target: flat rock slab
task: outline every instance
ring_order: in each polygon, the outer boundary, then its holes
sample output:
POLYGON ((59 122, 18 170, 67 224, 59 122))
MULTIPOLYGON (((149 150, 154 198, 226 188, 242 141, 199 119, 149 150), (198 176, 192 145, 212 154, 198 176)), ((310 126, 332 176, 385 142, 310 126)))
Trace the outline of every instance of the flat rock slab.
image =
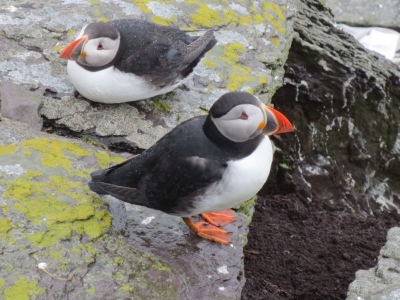
POLYGON ((388 231, 387 242, 380 252, 377 265, 375 267, 368 270, 361 270, 356 273, 356 279, 350 284, 347 300, 358 300, 362 299, 367 300, 391 300, 400 299, 400 227, 394 227, 388 231))
POLYGON ((221 3, 210 1, 136 1, 111 0, 105 1, 69 0, 60 1, 50 0, 45 3, 25 3, 10 5, 0 5, 0 79, 5 78, 20 82, 28 83, 36 90, 46 96, 40 111, 42 115, 59 126, 64 126, 76 132, 87 132, 101 136, 126 136, 128 140, 136 144, 141 148, 147 148, 176 125, 194 116, 204 114, 219 97, 229 91, 247 91, 253 93, 266 103, 282 83, 283 69, 293 35, 291 19, 295 11, 289 0, 257 1, 248 4, 238 0, 221 3), (208 28, 214 28, 218 44, 209 52, 182 86, 171 93, 148 100, 118 105, 97 104, 74 96, 74 89, 68 78, 66 71, 66 61, 59 58, 59 54, 66 45, 71 42, 83 26, 94 21, 104 21, 122 18, 137 18, 192 31, 188 34, 198 35, 208 28))
POLYGON ((400 8, 398 0, 383 0, 379 1, 367 0, 356 1, 348 0, 325 0, 325 4, 331 8, 337 22, 344 23, 351 25, 374 26, 386 27, 400 30, 400 8))
POLYGON ((0 265, 0 298, 5 299, 138 299, 239 299, 244 282, 243 271, 243 246, 246 242, 248 219, 243 215, 237 214, 238 220, 226 227, 232 234, 233 241, 232 246, 225 246, 206 241, 192 235, 187 227, 180 219, 155 211, 131 205, 126 205, 113 198, 100 197, 88 189, 87 182, 91 171, 122 161, 121 157, 109 154, 83 142, 67 140, 32 130, 26 125, 5 120, 1 122, 0 141, 0 254, 2 258, 0 265), (39 263, 47 264, 46 269, 53 277, 38 268, 39 263))

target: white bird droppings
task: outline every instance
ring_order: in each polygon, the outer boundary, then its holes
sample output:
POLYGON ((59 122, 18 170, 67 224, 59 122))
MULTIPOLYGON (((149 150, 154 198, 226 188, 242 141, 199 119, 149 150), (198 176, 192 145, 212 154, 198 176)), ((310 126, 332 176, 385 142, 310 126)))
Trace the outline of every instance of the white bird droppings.
POLYGON ((151 223, 151 221, 156 217, 153 216, 149 216, 151 217, 148 217, 141 222, 141 224, 146 225, 150 223, 151 223))
POLYGON ((221 291, 224 291, 225 289, 225 287, 219 287, 220 292, 221 291))
POLYGON ((47 268, 47 263, 43 262, 42 262, 37 265, 39 269, 44 270, 47 268))
POLYGON ((228 269, 227 271, 227 266, 225 265, 223 266, 222 266, 217 269, 218 273, 225 274, 229 274, 228 269))

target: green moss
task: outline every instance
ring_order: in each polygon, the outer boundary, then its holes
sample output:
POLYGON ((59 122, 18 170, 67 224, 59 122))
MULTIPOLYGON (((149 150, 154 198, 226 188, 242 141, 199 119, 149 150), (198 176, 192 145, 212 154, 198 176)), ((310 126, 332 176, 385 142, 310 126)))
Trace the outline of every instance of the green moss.
POLYGON ((158 100, 154 100, 153 103, 155 106, 157 110, 162 111, 170 112, 171 111, 171 107, 165 103, 158 100))
POLYGON ((235 210, 239 213, 243 214, 247 219, 249 225, 251 222, 252 218, 255 208, 254 208, 256 203, 257 197, 257 196, 254 197, 248 200, 244 203, 238 208, 235 210))
POLYGON ((0 291, 4 286, 5 284, 5 280, 1 278, 0 279, 0 291))
POLYGON ((124 285, 120 287, 120 290, 123 291, 129 291, 129 292, 133 291, 133 288, 131 286, 127 285, 124 285))
POLYGON ((158 269, 156 270, 171 272, 171 270, 168 266, 164 265, 160 262, 158 262, 154 264, 153 263, 152 268, 158 269))
POLYGON ((4 296, 5 300, 25 300, 34 299, 41 295, 45 293, 46 289, 44 288, 39 287, 36 282, 25 279, 23 276, 19 276, 19 279, 16 280, 12 286, 4 290, 4 296))
POLYGON ((8 145, 4 146, 0 146, 0 155, 11 154, 13 154, 14 153, 16 149, 16 145, 8 145))

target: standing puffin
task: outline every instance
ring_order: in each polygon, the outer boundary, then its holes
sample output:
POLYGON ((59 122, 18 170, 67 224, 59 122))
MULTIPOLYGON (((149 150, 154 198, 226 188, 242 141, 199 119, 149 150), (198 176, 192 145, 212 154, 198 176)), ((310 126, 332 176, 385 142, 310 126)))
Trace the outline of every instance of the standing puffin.
POLYGON ((216 226, 222 226, 234 221, 234 213, 229 209, 240 205, 255 195, 262 188, 268 177, 273 157, 272 145, 268 135, 283 133, 293 131, 293 126, 281 113, 261 103, 259 99, 247 92, 231 92, 220 97, 211 108, 208 116, 195 117, 179 125, 141 154, 110 168, 93 172, 89 184, 90 189, 99 194, 108 194, 128 203, 144 206, 177 216, 181 216, 192 232, 206 239, 225 244, 231 243, 231 239, 228 233, 216 226), (209 223, 201 222, 195 224, 190 217, 199 214, 209 223), (212 213, 226 210, 219 213, 212 213))
POLYGON ((67 46, 60 55, 61 58, 69 60, 67 68, 70 80, 80 94, 92 101, 106 103, 120 103, 144 99, 170 92, 182 83, 182 80, 190 74, 202 58, 216 43, 212 30, 208 30, 201 37, 192 37, 178 29, 159 25, 140 20, 130 19, 114 20, 106 23, 98 22, 91 23, 83 27, 76 40, 67 46))

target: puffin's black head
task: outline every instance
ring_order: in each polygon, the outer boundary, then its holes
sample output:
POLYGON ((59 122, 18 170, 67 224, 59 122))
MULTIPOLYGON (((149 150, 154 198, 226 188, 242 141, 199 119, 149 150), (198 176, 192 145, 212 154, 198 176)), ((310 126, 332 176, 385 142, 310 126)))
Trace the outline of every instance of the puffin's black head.
POLYGON ((263 133, 269 135, 294 131, 293 126, 281 113, 265 105, 255 96, 245 92, 233 92, 222 95, 212 106, 208 117, 222 135, 229 140, 235 142, 244 142, 253 139, 263 133))
POLYGON ((116 57, 121 44, 121 38, 118 30, 108 23, 96 22, 89 24, 82 28, 82 29, 76 40, 67 46, 60 55, 60 57, 66 59, 74 61, 82 65, 90 67, 103 67, 110 64, 116 57))

